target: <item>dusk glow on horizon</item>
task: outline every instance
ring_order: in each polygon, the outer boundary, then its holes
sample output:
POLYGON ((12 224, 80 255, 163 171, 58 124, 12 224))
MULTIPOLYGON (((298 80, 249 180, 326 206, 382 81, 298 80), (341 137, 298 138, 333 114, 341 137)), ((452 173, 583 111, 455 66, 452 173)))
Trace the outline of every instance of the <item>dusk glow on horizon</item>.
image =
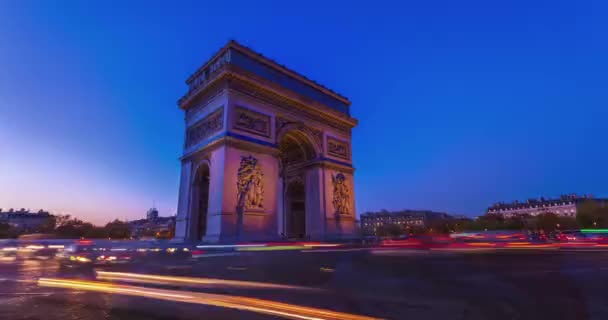
POLYGON ((357 215, 369 210, 422 209, 477 216, 494 202, 573 193, 608 197, 606 126, 608 122, 608 62, 607 21, 599 13, 608 6, 603 2, 576 3, 513 1, 504 3, 442 0, 433 2, 389 3, 366 9, 350 2, 328 4, 324 2, 287 3, 279 2, 184 3, 161 6, 135 1, 123 4, 76 2, 61 6, 48 2, 0 3, 0 208, 47 210, 100 224, 116 219, 141 219, 153 204, 163 217, 176 214, 180 174, 180 161, 184 145, 184 115, 175 102, 188 90, 184 81, 230 39, 235 39, 351 99, 351 115, 360 121, 352 136, 357 215))

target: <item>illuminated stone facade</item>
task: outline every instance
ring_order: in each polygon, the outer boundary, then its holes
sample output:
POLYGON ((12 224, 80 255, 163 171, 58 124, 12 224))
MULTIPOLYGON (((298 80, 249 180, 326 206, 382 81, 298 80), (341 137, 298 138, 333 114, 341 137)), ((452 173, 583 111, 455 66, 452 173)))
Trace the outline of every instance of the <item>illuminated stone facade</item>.
POLYGON ((351 131, 358 121, 350 116, 350 101, 336 93, 235 42, 231 41, 186 81, 190 90, 177 104, 185 111, 186 139, 181 160, 182 167, 175 241, 229 242, 258 240, 299 239, 320 240, 352 237, 355 226, 354 179, 351 153, 351 131))

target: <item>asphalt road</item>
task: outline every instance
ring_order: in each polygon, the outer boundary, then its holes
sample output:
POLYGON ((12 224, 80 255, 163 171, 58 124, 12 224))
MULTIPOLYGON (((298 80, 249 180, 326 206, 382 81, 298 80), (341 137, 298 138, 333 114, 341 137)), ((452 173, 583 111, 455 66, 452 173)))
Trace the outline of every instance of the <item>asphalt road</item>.
MULTIPOLYGON (((162 289, 177 292, 249 297, 378 318, 401 319, 608 319, 608 251, 582 252, 554 251, 519 251, 509 252, 443 253, 400 250, 362 251, 306 252, 253 252, 230 256, 205 257, 195 261, 177 260, 162 260, 105 270, 144 274, 167 275, 195 278, 209 278, 264 282, 310 288, 315 290, 303 290, 288 288, 253 288, 240 285, 199 285, 168 283, 127 283, 148 290, 162 289)), ((60 272, 56 261, 21 260, 17 261, 0 261, 0 319, 277 319, 286 315, 265 315, 258 312, 145 297, 95 292, 84 289, 65 289, 40 286, 37 280, 41 278, 95 279, 92 270, 60 272)))

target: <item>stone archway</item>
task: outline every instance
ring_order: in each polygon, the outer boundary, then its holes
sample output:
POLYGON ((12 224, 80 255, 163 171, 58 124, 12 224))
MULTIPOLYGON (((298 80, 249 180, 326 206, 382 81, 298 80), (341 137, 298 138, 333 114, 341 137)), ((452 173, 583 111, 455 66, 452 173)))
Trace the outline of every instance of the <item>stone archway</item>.
POLYGON ((282 234, 288 238, 293 239, 306 239, 308 234, 306 227, 307 216, 309 216, 306 206, 307 198, 308 197, 305 179, 308 164, 316 159, 318 154, 314 144, 306 133, 297 129, 293 129, 280 135, 279 141, 280 159, 280 177, 283 187, 283 219, 282 234))
POLYGON ((192 231, 195 239, 202 240, 207 232, 208 210, 209 198, 210 172, 208 162, 203 162, 198 168, 196 175, 193 181, 192 192, 192 208, 195 213, 192 223, 192 231))

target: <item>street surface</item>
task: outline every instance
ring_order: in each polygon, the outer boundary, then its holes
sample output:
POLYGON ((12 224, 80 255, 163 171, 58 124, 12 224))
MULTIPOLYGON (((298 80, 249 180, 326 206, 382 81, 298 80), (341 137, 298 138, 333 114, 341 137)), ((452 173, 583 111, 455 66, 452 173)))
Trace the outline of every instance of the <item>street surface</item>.
POLYGON ((59 270, 57 260, 20 259, 13 261, 0 261, 0 318, 5 319, 310 319, 317 309, 337 312, 326 319, 361 319, 365 317, 396 319, 608 319, 608 250, 520 250, 492 252, 442 252, 399 249, 332 249, 315 251, 242 252, 229 255, 213 255, 192 259, 161 259, 128 265, 78 270, 59 270), (43 279, 69 279, 67 283, 61 283, 43 279), (138 275, 156 275, 160 277, 142 278, 138 275), (272 301, 290 304, 276 306, 272 301), (255 305, 248 310, 234 309, 255 305), (247 300, 243 297, 257 298, 262 300, 247 300), (247 282, 231 282, 223 280, 238 280, 247 282))

